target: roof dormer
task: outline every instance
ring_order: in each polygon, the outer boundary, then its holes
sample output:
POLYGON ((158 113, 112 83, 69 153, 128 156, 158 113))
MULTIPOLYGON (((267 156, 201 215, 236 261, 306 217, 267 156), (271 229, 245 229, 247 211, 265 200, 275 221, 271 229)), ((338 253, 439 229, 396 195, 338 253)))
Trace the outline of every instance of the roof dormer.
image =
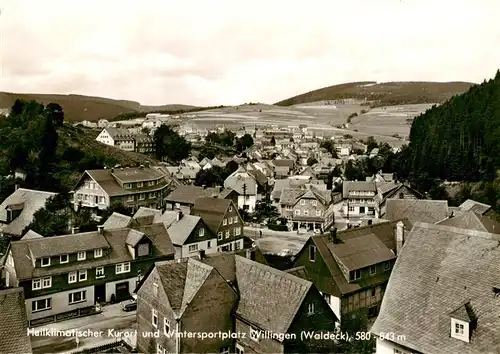
POLYGON ((127 237, 126 242, 127 247, 133 259, 136 259, 140 257, 146 257, 151 255, 151 240, 143 233, 139 231, 131 229, 127 237))
POLYGON ((467 302, 454 311, 450 314, 451 320, 450 325, 451 323, 450 333, 451 337, 461 340, 468 343, 470 342, 473 331, 476 329, 477 322, 477 318, 470 302, 467 302))

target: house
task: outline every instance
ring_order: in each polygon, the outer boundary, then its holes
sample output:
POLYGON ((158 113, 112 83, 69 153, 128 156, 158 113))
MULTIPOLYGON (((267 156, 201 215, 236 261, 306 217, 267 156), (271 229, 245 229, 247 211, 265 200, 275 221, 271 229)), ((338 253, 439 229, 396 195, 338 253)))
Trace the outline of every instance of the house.
POLYGON ((448 207, 448 200, 430 200, 408 199, 391 199, 386 200, 386 212, 383 218, 391 221, 406 218, 412 223, 421 222, 432 223, 436 223, 445 219, 447 219, 450 214, 448 207))
POLYGON ((383 216, 386 211, 386 202, 388 198, 397 199, 426 199, 425 195, 424 195, 411 187, 406 183, 388 182, 375 182, 377 190, 377 197, 378 201, 379 215, 383 216))
MULTIPOLYGON (((223 192, 221 187, 209 187, 189 185, 181 185, 176 188, 170 192, 166 198, 166 209, 169 210, 180 209, 187 214, 189 214, 191 209, 194 205, 197 199, 205 197, 218 198, 223 192)), ((228 194, 224 194, 224 198, 228 196, 228 194)))
POLYGON ((104 128, 108 127, 109 123, 109 121, 105 119, 99 119, 97 125, 98 128, 104 128))
POLYGON ((106 127, 99 134, 96 138, 96 142, 97 141, 110 146, 116 147, 122 150, 129 151, 135 151, 135 143, 134 134, 130 133, 127 129, 121 128, 106 127))
POLYGON ((377 191, 375 182, 357 181, 345 181, 343 184, 343 192, 344 204, 342 208, 343 216, 347 218, 348 220, 352 218, 359 218, 366 217, 379 218, 378 207, 376 196, 377 191))
POLYGON ((472 211, 481 215, 487 215, 491 213, 492 209, 493 208, 489 205, 482 203, 469 199, 468 199, 459 206, 459 209, 463 211, 472 211))
MULTIPOLYGON (((393 173, 383 173, 381 169, 379 172, 370 177, 366 177, 366 181, 368 182, 383 183, 392 182, 396 182, 393 173)), ((377 155, 378 153, 378 148, 376 148, 377 150, 377 155)), ((373 148, 372 153, 374 149, 373 148)))
POLYGON ((500 321, 499 312, 500 278, 498 270, 500 266, 500 236, 496 234, 441 225, 417 222, 409 234, 402 253, 398 258, 389 281, 379 314, 371 330, 372 334, 378 337, 376 353, 432 353, 453 354, 457 353, 472 354, 500 352, 500 321), (394 333, 387 336, 380 333, 394 333))
POLYGON ((138 350, 142 352, 173 353, 303 353, 318 352, 315 340, 302 339, 300 334, 306 331, 314 331, 318 333, 333 331, 337 319, 317 290, 311 282, 238 255, 218 255, 197 260, 192 258, 174 262, 157 262, 155 266, 140 283, 137 291, 138 305, 137 315, 138 329, 138 350), (170 334, 184 332, 192 333, 239 333, 239 336, 211 336, 205 339, 174 336, 170 334), (141 333, 158 332, 156 337, 141 335, 141 333))
POLYGON ((282 191, 286 188, 306 188, 309 186, 314 186, 319 189, 326 188, 324 181, 318 180, 314 180, 307 176, 293 176, 288 178, 275 180, 271 194, 271 199, 273 203, 277 206, 279 206, 282 191))
POLYGON ((23 289, 19 287, 15 288, 0 289, 0 353, 15 353, 32 354, 32 348, 30 338, 28 331, 28 324, 23 289))
POLYGON ((329 234, 317 235, 310 238, 296 256, 293 264, 293 268, 304 267, 303 271, 324 296, 330 306, 339 319, 352 311, 362 308, 368 309, 368 314, 371 318, 377 315, 393 265, 402 248, 405 237, 411 226, 407 220, 393 222, 383 222, 362 227, 339 231, 332 229, 329 234))
POLYGON ((18 188, 0 204, 0 224, 3 225, 0 230, 1 235, 13 237, 15 239, 21 239, 23 230, 33 221, 33 219, 35 212, 43 208, 49 199, 57 195, 57 193, 48 192, 28 189, 18 188))
POLYGON ((258 185, 253 175, 247 171, 244 167, 240 167, 225 179, 224 184, 224 188, 231 189, 235 191, 238 195, 237 206, 240 209, 246 210, 251 213, 255 210, 255 206, 257 201, 257 193, 258 185))
POLYGON ((100 226, 99 231, 41 238, 34 238, 11 242, 7 263, 14 272, 8 275, 10 283, 23 288, 26 300, 26 311, 30 326, 89 313, 97 302, 114 302, 129 298, 141 277, 155 261, 173 259, 175 252, 167 231, 162 223, 142 227, 105 230, 100 226))
POLYGON ((197 173, 200 171, 200 168, 197 168, 189 166, 166 166, 164 169, 172 176, 181 182, 186 183, 192 183, 196 178, 197 173))
POLYGON ((149 225, 159 223, 163 223, 167 230, 175 250, 175 259, 197 256, 201 252, 208 254, 217 252, 217 239, 213 232, 207 226, 199 216, 186 214, 180 210, 176 210, 172 211, 168 210, 163 213, 159 210, 144 208, 140 208, 132 218, 132 225, 135 221, 141 225, 149 225))
POLYGON ((200 216, 204 223, 217 238, 217 252, 224 252, 236 250, 244 248, 243 227, 244 224, 236 206, 231 200, 215 198, 198 198, 191 210, 191 215, 200 216))
POLYGON ((135 146, 134 151, 139 153, 146 154, 153 154, 155 151, 155 146, 154 139, 151 137, 145 134, 140 133, 134 136, 135 146))
POLYGON ((94 170, 86 170, 76 185, 73 191, 73 202, 75 209, 79 207, 91 208, 98 211, 106 209, 115 203, 122 203, 127 207, 136 210, 141 206, 148 206, 154 208, 160 208, 164 206, 164 199, 168 191, 169 186, 169 182, 166 174, 157 169, 146 167, 140 167, 136 168, 117 168, 94 170))
POLYGON ((289 176, 293 173, 295 166, 295 161, 290 159, 275 159, 271 161, 270 160, 270 165, 273 171, 274 178, 285 178, 289 176))

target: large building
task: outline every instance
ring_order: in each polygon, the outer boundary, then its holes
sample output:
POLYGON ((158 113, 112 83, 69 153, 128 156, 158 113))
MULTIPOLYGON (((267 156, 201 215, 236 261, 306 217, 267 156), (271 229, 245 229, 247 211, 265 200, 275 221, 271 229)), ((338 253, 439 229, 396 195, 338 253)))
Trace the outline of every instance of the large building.
POLYGON ((105 127, 97 137, 95 141, 127 151, 133 151, 141 153, 149 154, 154 152, 154 139, 146 134, 134 134, 127 129, 121 128, 105 127))
POLYGON ((135 168, 116 168, 96 170, 86 170, 75 187, 73 193, 73 201, 75 209, 79 207, 83 207, 101 210, 107 209, 114 203, 120 203, 136 211, 140 206, 155 208, 161 208, 165 204, 164 200, 167 194, 169 185, 169 181, 166 174, 157 169, 145 167, 139 167, 135 168))
POLYGON ((9 270, 7 283, 24 288, 26 302, 26 313, 31 325, 77 316, 89 312, 97 302, 108 302, 119 301, 130 297, 140 279, 155 261, 174 259, 174 249, 164 225, 160 223, 134 229, 124 228, 106 230, 102 227, 97 231, 50 237, 43 237, 34 233, 19 241, 15 241, 11 243, 6 265, 9 270))

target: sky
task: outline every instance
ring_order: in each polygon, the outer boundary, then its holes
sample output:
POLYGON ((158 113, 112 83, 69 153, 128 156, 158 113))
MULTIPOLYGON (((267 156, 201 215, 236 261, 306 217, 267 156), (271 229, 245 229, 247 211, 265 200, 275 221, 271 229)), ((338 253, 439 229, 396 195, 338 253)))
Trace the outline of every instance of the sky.
POLYGON ((307 1, 277 0, 184 0, 180 1, 162 0, 0 0, 1 62, 0 91, 31 93, 81 94, 131 100, 147 105, 188 104, 203 106, 241 104, 247 102, 271 103, 319 88, 352 81, 460 81, 479 82, 492 77, 500 66, 500 26, 498 22, 500 0, 311 0, 307 1))

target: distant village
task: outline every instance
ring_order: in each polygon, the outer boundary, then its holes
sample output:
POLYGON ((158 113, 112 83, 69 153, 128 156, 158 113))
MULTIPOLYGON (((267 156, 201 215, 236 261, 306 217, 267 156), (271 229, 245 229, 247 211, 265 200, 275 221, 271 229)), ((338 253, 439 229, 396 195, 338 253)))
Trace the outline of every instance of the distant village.
MULTIPOLYGON (((382 353, 490 353, 500 351, 499 337, 500 279, 498 273, 500 225, 492 216, 492 206, 469 200, 458 207, 450 207, 447 200, 434 200, 382 170, 361 180, 348 180, 344 173, 346 162, 377 158, 380 149, 348 136, 320 136, 305 125, 291 126, 245 126, 233 131, 237 137, 252 136, 253 145, 231 156, 189 157, 174 165, 163 162, 132 167, 116 166, 84 171, 72 191, 72 208, 89 210, 99 223, 97 231, 82 231, 75 225, 67 235, 44 235, 27 229, 36 214, 56 193, 19 188, 0 203, 1 315, 9 330, 0 336, 0 352, 34 353, 43 341, 26 335, 28 329, 113 329, 121 320, 130 322, 131 335, 63 338, 45 336, 44 340, 56 347, 59 340, 69 344, 66 352, 133 352, 156 353, 382 353), (218 186, 194 185, 198 172, 231 165, 236 167, 218 186), (133 213, 103 213, 117 203, 127 206, 133 213), (172 336, 172 333, 207 333, 207 338, 172 336), (239 333, 240 337, 213 335, 209 333, 239 333), (317 333, 315 338, 304 338, 305 332, 317 333), (336 166, 341 173, 331 176, 336 166), (333 149, 324 149, 326 140, 333 149)), ((194 144, 203 141, 209 133, 223 133, 227 127, 202 128, 184 122, 178 115, 148 114, 145 118, 116 122, 78 122, 83 126, 99 130, 96 141, 122 150, 151 155, 155 150, 153 133, 164 124, 173 125, 176 132, 194 144)))

